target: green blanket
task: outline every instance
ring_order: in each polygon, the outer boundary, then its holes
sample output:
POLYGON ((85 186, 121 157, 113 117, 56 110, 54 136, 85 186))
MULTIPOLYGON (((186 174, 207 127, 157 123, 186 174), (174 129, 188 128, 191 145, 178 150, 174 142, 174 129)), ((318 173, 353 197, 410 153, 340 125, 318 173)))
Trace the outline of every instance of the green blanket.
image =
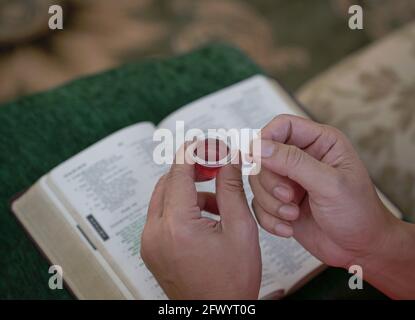
MULTIPOLYGON (((50 290, 48 286, 48 263, 41 255, 10 212, 8 202, 12 196, 30 186, 41 176, 66 159, 113 132, 128 125, 142 121, 150 121, 157 123, 174 110, 191 101, 262 71, 252 61, 237 49, 223 45, 211 45, 188 54, 167 60, 150 60, 125 66, 100 74, 76 80, 64 86, 42 93, 22 98, 0 107, 0 287, 0 298, 68 299, 72 296, 65 290, 50 290)), ((368 286, 360 292, 352 292, 347 288, 348 275, 344 270, 329 269, 297 293, 291 298, 315 298, 382 297, 368 286)))

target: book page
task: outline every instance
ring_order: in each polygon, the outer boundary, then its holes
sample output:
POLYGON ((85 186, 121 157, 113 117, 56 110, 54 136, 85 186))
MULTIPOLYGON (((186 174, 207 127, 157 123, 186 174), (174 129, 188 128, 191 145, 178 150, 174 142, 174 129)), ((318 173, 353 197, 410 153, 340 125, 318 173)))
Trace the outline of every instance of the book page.
MULTIPOLYGON (((237 84, 203 98, 175 112, 158 125, 159 128, 165 128, 175 132, 177 120, 184 121, 185 130, 192 128, 208 129, 221 128, 227 129, 234 128, 247 128, 260 129, 278 114, 298 114, 289 105, 286 99, 278 94, 274 87, 264 76, 255 76, 237 84)), ((302 247, 296 240, 280 238, 272 235, 260 228, 260 238, 263 266, 263 272, 260 296, 264 297, 280 289, 286 291, 303 277, 322 264, 302 247)), ((215 191, 214 182, 197 183, 198 191, 215 191)), ((248 181, 248 177, 244 175, 244 185, 249 205, 253 197, 248 181)))
POLYGON ((87 240, 78 225, 61 204, 54 193, 47 185, 47 176, 43 176, 36 184, 31 187, 20 197, 12 203, 12 210, 25 229, 41 251, 47 258, 50 264, 64 267, 63 280, 73 294, 80 299, 135 299, 130 292, 99 253, 87 240))
POLYGON ((158 128, 164 128, 175 131, 176 125, 176 121, 185 121, 185 130, 192 128, 198 128, 202 130, 213 128, 222 128, 226 129, 233 128, 247 128, 260 129, 274 117, 279 114, 295 114, 303 116, 305 115, 293 109, 284 97, 279 95, 270 81, 270 80, 263 76, 257 75, 247 79, 199 99, 179 109, 175 112, 171 114, 158 124, 158 128))
POLYGON ((69 207, 72 214, 92 243, 110 263, 116 273, 134 295, 137 298, 149 299, 166 298, 158 283, 147 269, 139 255, 141 232, 145 223, 148 204, 154 186, 158 179, 167 168, 154 164, 152 157, 152 137, 155 127, 149 123, 141 123, 121 130, 104 139, 52 170, 49 176, 53 189, 59 193, 59 198, 69 207))

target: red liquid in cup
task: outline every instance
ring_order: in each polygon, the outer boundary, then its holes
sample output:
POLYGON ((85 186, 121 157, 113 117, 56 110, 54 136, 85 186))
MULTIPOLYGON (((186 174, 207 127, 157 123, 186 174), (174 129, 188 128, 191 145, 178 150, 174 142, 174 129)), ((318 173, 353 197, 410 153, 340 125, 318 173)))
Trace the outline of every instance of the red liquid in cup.
POLYGON ((217 177, 216 176, 220 168, 221 167, 212 168, 203 166, 197 163, 195 163, 196 176, 196 180, 200 182, 204 181, 208 181, 213 179, 217 177))
POLYGON ((225 165, 230 157, 230 152, 229 148, 224 141, 216 138, 208 138, 203 140, 196 142, 196 147, 193 154, 195 161, 195 165, 196 177, 197 181, 207 181, 215 178, 220 168, 225 165))

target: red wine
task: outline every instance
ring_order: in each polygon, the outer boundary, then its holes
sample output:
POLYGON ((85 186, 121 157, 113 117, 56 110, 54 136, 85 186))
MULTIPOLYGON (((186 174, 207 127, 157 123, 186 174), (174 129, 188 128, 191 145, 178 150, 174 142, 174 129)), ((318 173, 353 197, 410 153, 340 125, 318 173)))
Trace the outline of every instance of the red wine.
POLYGON ((204 181, 208 181, 213 179, 217 177, 216 176, 220 168, 221 167, 208 167, 195 163, 196 179, 196 181, 200 182, 204 181))
POLYGON ((217 138, 209 138, 209 137, 202 140, 196 141, 196 146, 193 153, 193 157, 195 161, 196 179, 198 181, 207 181, 215 178, 220 168, 230 162, 230 150, 224 141, 217 138))

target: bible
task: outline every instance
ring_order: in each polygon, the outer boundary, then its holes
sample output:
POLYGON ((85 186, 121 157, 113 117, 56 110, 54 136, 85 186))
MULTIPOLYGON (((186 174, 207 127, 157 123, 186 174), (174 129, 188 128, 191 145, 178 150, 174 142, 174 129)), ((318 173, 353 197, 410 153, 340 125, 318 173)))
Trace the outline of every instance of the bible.
MULTIPOLYGON (((61 164, 42 177, 32 186, 12 202, 12 211, 39 248, 51 263, 62 267, 64 283, 78 299, 166 299, 167 297, 140 257, 140 235, 146 220, 147 210, 152 191, 160 176, 168 170, 170 166, 157 164, 153 161, 154 143, 153 135, 156 129, 165 128, 174 132, 177 121, 183 121, 186 126, 203 129, 212 128, 261 128, 278 114, 294 114, 306 117, 305 113, 295 100, 276 82, 259 74, 197 100, 177 110, 156 125, 148 122, 137 123, 122 129, 99 141, 61 164)), ((280 298, 295 290, 326 267, 308 252, 294 239, 285 239, 274 236, 259 228, 263 267, 260 298, 280 298)), ((400 211, 378 190, 383 203, 397 216, 401 216, 400 211)), ((198 190, 214 191, 214 182, 197 185, 198 190)), ((244 182, 248 204, 253 196, 245 175, 244 182)))

